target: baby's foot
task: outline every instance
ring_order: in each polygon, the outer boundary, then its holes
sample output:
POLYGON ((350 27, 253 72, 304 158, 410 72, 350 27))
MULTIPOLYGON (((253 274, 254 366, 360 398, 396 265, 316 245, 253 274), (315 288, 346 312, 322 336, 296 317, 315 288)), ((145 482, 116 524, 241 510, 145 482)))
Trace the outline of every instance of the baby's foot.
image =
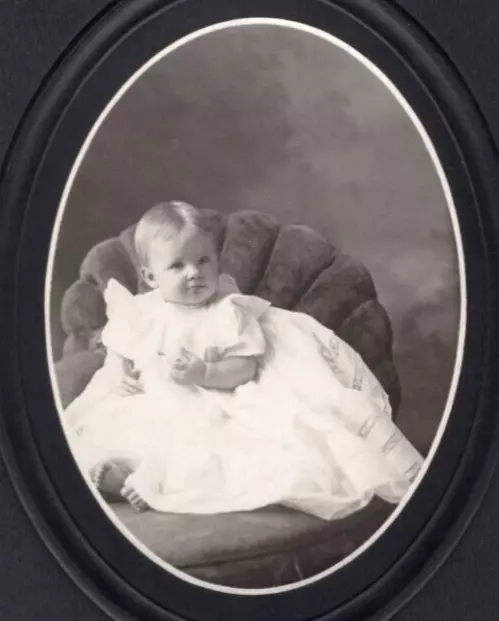
POLYGON ((131 484, 125 484, 121 491, 121 494, 132 506, 135 510, 139 512, 143 512, 149 509, 150 507, 135 489, 131 484))
POLYGON ((92 481, 99 491, 101 490, 104 478, 109 465, 107 462, 97 464, 97 465, 90 469, 90 477, 92 481))
POLYGON ((105 497, 111 499, 121 498, 120 493, 126 480, 134 471, 134 467, 131 461, 121 458, 112 458, 114 459, 104 461, 98 464, 91 469, 90 474, 92 480, 100 493, 105 497))

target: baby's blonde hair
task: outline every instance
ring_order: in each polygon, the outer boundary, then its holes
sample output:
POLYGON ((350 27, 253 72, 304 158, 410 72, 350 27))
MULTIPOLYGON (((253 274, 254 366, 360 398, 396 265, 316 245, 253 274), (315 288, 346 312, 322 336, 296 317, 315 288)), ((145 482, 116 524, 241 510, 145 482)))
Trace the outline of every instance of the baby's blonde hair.
POLYGON ((147 266, 149 257, 149 250, 152 242, 158 239, 166 241, 179 234, 190 231, 198 231, 205 232, 202 223, 202 215, 200 210, 188 203, 181 201, 170 201, 155 205, 144 214, 138 223, 135 232, 134 239, 135 247, 139 261, 142 266, 147 266))

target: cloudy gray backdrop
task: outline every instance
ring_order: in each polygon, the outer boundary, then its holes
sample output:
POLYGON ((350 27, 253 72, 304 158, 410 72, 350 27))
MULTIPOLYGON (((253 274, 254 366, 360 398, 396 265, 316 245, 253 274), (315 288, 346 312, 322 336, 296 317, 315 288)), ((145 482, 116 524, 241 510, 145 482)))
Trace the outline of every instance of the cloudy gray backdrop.
POLYGON ((56 355, 60 350, 61 334, 57 314, 64 289, 77 277, 78 265, 90 246, 135 222, 146 209, 159 200, 180 199, 226 212, 243 209, 260 209, 274 215, 283 223, 300 222, 317 229, 345 251, 364 261, 373 275, 381 301, 387 308, 394 326, 396 359, 404 392, 399 422, 417 446, 426 451, 438 424, 448 392, 456 348, 459 294, 455 244, 441 184, 420 136, 391 93, 367 69, 346 52, 310 34, 278 26, 256 25, 233 28, 206 35, 172 52, 143 75, 123 97, 105 121, 87 153, 73 187, 62 224, 53 275, 52 320, 56 355))

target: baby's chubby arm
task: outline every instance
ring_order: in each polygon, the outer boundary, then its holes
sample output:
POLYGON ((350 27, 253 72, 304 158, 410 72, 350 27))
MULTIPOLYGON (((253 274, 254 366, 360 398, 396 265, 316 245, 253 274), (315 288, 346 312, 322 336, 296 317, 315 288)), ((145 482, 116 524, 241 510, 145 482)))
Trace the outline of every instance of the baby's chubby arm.
POLYGON ((205 373, 200 385, 206 388, 224 389, 229 390, 248 382, 254 379, 257 369, 257 362, 255 357, 230 357, 214 362, 205 362, 205 373))
POLYGON ((255 357, 248 356, 240 357, 235 356, 217 360, 212 355, 210 361, 205 361, 184 350, 174 366, 172 373, 173 378, 180 384, 194 384, 211 389, 231 390, 242 384, 249 382, 254 378, 257 368, 257 362, 255 357))

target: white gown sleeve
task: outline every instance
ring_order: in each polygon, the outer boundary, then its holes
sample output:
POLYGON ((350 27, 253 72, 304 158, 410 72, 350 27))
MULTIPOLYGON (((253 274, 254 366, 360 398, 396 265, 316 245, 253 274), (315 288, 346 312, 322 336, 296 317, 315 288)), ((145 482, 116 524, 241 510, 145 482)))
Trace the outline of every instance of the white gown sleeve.
POLYGON ((133 360, 143 341, 145 329, 145 319, 137 302, 137 298, 115 280, 111 278, 105 290, 104 296, 108 321, 102 332, 101 341, 107 349, 129 360, 133 360))
POLYGON ((221 357, 238 356, 260 356, 265 352, 266 344, 264 333, 260 324, 260 319, 270 306, 269 302, 257 297, 238 294, 234 294, 226 297, 221 303, 221 320, 223 321, 222 340, 218 347, 221 357))

